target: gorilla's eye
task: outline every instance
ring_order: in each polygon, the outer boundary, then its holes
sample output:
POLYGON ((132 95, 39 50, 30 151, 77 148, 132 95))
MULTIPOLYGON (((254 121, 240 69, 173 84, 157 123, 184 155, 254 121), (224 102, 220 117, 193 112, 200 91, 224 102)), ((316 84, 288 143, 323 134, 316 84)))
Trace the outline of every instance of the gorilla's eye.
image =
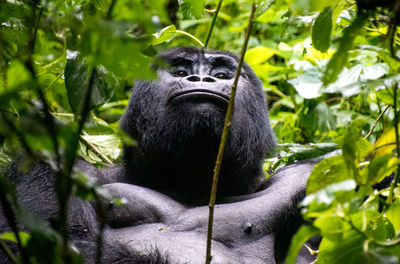
POLYGON ((188 76, 188 73, 186 71, 182 70, 177 70, 173 72, 173 75, 177 77, 184 77, 188 76))
POLYGON ((230 79, 230 76, 228 74, 221 72, 217 73, 215 75, 216 78, 221 79, 230 79))

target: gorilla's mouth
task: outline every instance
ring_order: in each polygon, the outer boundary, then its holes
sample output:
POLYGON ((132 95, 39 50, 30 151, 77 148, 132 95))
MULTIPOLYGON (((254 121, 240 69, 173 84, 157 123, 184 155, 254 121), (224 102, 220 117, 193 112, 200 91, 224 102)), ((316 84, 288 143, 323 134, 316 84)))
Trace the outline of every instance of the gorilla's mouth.
POLYGON ((188 90, 176 92, 175 92, 169 97, 168 101, 171 102, 180 100, 184 100, 203 101, 217 101, 225 103, 229 103, 229 96, 220 92, 212 91, 214 90, 200 89, 192 89, 188 90))

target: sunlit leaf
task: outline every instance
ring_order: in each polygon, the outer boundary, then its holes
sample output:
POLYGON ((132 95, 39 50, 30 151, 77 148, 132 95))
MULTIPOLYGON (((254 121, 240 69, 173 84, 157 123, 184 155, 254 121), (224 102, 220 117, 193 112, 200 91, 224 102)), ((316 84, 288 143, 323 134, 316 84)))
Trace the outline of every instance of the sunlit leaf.
POLYGON ((182 11, 183 17, 183 19, 187 20, 190 19, 199 19, 202 17, 205 5, 205 1, 203 0, 179 0, 179 4, 182 11))
POLYGON ((326 217, 321 217, 317 218, 314 222, 314 225, 321 230, 321 235, 331 241, 340 241, 343 237, 344 232, 350 230, 351 226, 341 218, 337 216, 324 216, 326 217))
POLYGON ((291 243, 288 254, 285 260, 285 263, 295 263, 299 251, 306 241, 312 237, 319 234, 320 233, 318 229, 310 225, 303 225, 297 232, 294 236, 291 243))
POLYGON ((319 248, 318 262, 324 263, 337 264, 347 263, 351 264, 364 263, 362 257, 362 248, 364 237, 360 234, 355 231, 348 231, 343 234, 343 239, 338 242, 334 242, 326 238, 323 238, 319 248))
MULTIPOLYGON (((0 234, 0 239, 8 240, 13 242, 16 243, 17 243, 17 238, 13 232, 5 232, 0 234)), ((22 245, 25 246, 27 245, 28 241, 30 238, 30 234, 29 234, 25 232, 18 232, 18 235, 20 239, 22 245)))
POLYGON ((165 42, 170 39, 174 36, 176 32, 176 27, 173 25, 171 25, 164 28, 159 32, 153 34, 153 35, 155 38, 152 43, 154 45, 160 44, 165 42))
POLYGON ((388 209, 385 213, 387 217, 391 222, 393 224, 394 228, 397 233, 400 231, 400 200, 398 200, 393 203, 392 203, 388 209))
POLYGON ((344 180, 352 178, 348 173, 342 156, 335 156, 326 159, 322 161, 314 167, 314 169, 310 176, 308 181, 306 190, 308 194, 313 193, 331 184, 343 181, 344 180))
POLYGON ((265 47, 259 46, 252 49, 250 49, 246 52, 245 56, 245 60, 248 64, 252 66, 260 64, 264 62, 270 58, 276 53, 275 50, 265 47))

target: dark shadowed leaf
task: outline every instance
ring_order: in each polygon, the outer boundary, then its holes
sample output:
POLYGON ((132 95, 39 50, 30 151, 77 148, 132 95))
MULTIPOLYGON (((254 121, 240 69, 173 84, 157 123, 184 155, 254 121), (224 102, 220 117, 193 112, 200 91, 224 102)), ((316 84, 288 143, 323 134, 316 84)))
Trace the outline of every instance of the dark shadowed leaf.
POLYGON ((288 254, 285 260, 285 263, 295 263, 296 259, 297 256, 299 251, 306 241, 312 237, 319 234, 320 232, 318 229, 312 226, 308 225, 303 225, 298 231, 292 239, 292 243, 291 243, 288 254))
MULTIPOLYGON (((89 83, 88 69, 83 59, 77 56, 67 60, 65 71, 65 85, 67 89, 69 102, 76 119, 79 114, 80 115, 87 91, 89 83)), ((114 89, 117 85, 117 80, 114 75, 102 66, 98 66, 93 70, 94 78, 90 103, 91 104, 90 108, 92 109, 105 103, 113 96, 114 89)))
POLYGON ((315 21, 313 26, 312 29, 312 42, 314 47, 322 52, 326 52, 329 48, 330 44, 330 37, 332 29, 332 11, 333 11, 332 7, 326 7, 323 12, 321 12, 315 21))

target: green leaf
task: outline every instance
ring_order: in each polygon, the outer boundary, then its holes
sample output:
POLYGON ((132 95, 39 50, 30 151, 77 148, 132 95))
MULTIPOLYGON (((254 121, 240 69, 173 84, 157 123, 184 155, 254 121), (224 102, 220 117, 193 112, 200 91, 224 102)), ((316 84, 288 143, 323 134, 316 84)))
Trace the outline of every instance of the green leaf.
POLYGON ((264 62, 273 56, 276 52, 276 50, 267 47, 260 46, 247 50, 245 56, 245 60, 248 64, 252 66, 260 64, 264 62))
POLYGON ((337 242, 336 241, 332 241, 326 238, 322 239, 319 249, 318 259, 318 263, 341 264, 345 263, 350 264, 354 264, 365 263, 362 258, 362 248, 364 240, 363 236, 355 231, 352 230, 343 234, 343 239, 337 242))
POLYGON ((348 173, 347 169, 342 156, 340 155, 338 156, 330 157, 323 160, 315 166, 308 180, 306 188, 306 193, 309 194, 314 193, 334 183, 336 183, 352 178, 348 173))
POLYGON ((179 0, 179 4, 183 15, 183 19, 186 20, 195 19, 199 19, 202 17, 205 6, 205 1, 203 0, 179 0))
POLYGON ((348 170, 352 178, 356 180, 359 185, 363 183, 359 176, 359 171, 358 164, 365 159, 372 149, 371 143, 365 139, 361 137, 361 130, 364 125, 366 121, 361 118, 358 118, 352 122, 350 126, 346 129, 344 135, 337 139, 338 145, 342 148, 343 152, 343 157, 345 161, 348 170))
MULTIPOLYGON (((121 154, 121 140, 115 135, 83 135, 82 137, 93 145, 104 155, 114 160, 118 158, 121 154)), ((87 148, 84 144, 80 143, 80 154, 88 161, 92 163, 101 163, 102 161, 101 159, 89 150, 87 148)))
MULTIPOLYGON (((85 62, 78 55, 67 60, 67 63, 65 69, 65 85, 67 89, 69 102, 76 119, 80 115, 88 88, 89 82, 88 70, 85 62)), ((111 73, 103 66, 99 66, 92 70, 93 78, 93 84, 90 102, 90 110, 105 103, 110 99, 118 82, 114 75, 111 73)))
POLYGON ((155 45, 163 43, 170 39, 174 36, 176 32, 176 27, 173 25, 171 25, 164 28, 159 32, 153 34, 153 35, 155 38, 152 43, 152 45, 155 45))
POLYGON ((299 251, 306 241, 312 237, 319 234, 320 233, 318 229, 310 225, 303 225, 297 232, 293 237, 292 240, 287 256, 284 262, 289 264, 291 263, 295 263, 296 259, 297 256, 299 251))
POLYGON ((391 222, 393 225, 396 232, 396 233, 400 232, 400 200, 396 200, 395 202, 391 204, 387 211, 385 213, 387 217, 391 222))
POLYGON ((364 257, 365 261, 362 263, 375 264, 396 264, 400 263, 400 245, 396 245, 398 246, 386 247, 370 247, 367 252, 364 253, 364 257))
POLYGON ((322 88, 322 83, 321 79, 323 75, 319 72, 317 68, 311 68, 303 74, 302 74, 295 78, 288 81, 296 90, 299 94, 301 96, 306 99, 311 99, 319 97, 322 95, 321 86, 322 88))
POLYGON ((347 223, 340 217, 336 216, 331 216, 327 215, 329 216, 323 216, 318 218, 314 221, 314 225, 321 230, 321 235, 332 241, 340 241, 342 238, 345 231, 351 229, 351 226, 347 223))
MULTIPOLYGON (((21 62, 17 60, 13 60, 10 64, 7 70, 7 78, 8 84, 7 91, 8 89, 13 90, 15 90, 19 88, 23 85, 27 85, 27 83, 31 78, 31 74, 21 62)), ((0 93, 4 92, 0 90, 0 93)))
POLYGON ((355 38, 359 33, 368 16, 364 15, 360 15, 355 19, 351 25, 344 30, 343 36, 340 41, 339 48, 328 63, 323 80, 324 85, 330 84, 335 81, 345 65, 347 61, 348 55, 348 51, 352 48, 353 44, 355 38))
POLYGON ((314 205, 329 205, 334 201, 336 193, 338 192, 342 192, 353 191, 357 186, 354 180, 350 179, 352 180, 347 180, 337 183, 332 184, 316 192, 306 196, 301 204, 305 206, 314 205))
POLYGON ((379 216, 381 217, 376 218, 372 227, 372 232, 370 232, 376 240, 381 241, 387 241, 393 238, 394 238, 395 232, 393 225, 390 220, 386 217, 379 216))
MULTIPOLYGON (((0 234, 0 239, 8 240, 13 242, 16 243, 17 243, 17 238, 13 232, 6 232, 0 234)), ((30 234, 29 234, 25 232, 18 232, 18 235, 20 239, 22 246, 26 246, 30 238, 30 234)))
POLYGON ((336 128, 336 118, 331 108, 324 102, 319 102, 316 100, 306 100, 303 106, 303 110, 299 116, 300 120, 300 127, 302 127, 307 136, 311 138, 317 133, 326 132, 336 128))
POLYGON ((332 29, 332 14, 333 10, 332 7, 326 7, 323 12, 321 12, 315 21, 313 26, 312 29, 312 42, 314 47, 322 52, 326 52, 329 48, 330 44, 330 37, 332 29))
POLYGON ((393 155, 391 154, 388 154, 379 156, 373 158, 368 166, 368 179, 366 183, 370 186, 374 185, 382 180, 387 176, 391 174, 396 170, 397 166, 393 166, 390 162, 393 157, 393 155))

